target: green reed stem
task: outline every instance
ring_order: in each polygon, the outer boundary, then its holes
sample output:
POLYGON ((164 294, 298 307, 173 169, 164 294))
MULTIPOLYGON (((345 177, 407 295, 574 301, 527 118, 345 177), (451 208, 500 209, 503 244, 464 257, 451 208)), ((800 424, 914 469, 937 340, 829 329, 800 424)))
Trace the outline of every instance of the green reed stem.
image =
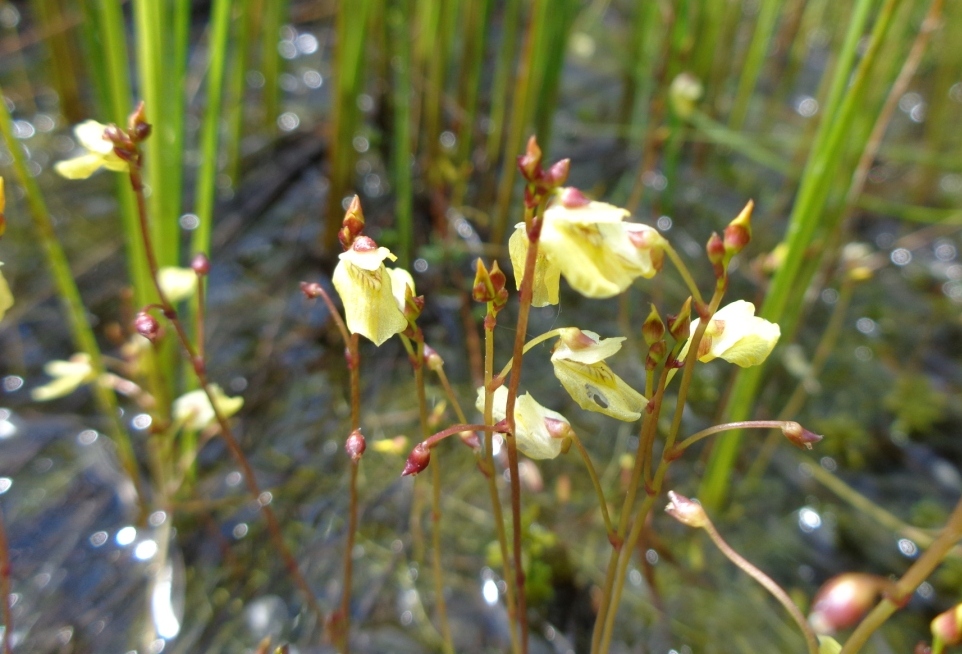
POLYGON ((209 63, 206 92, 206 102, 202 121, 200 151, 201 161, 195 195, 195 213, 200 221, 192 237, 192 249, 197 252, 209 252, 216 190, 216 178, 218 170, 218 151, 221 111, 224 85, 232 0, 214 0, 211 12, 210 36, 208 45, 209 63))
POLYGON ((536 48, 534 68, 537 79, 537 92, 534 97, 535 103, 533 114, 535 132, 540 142, 546 145, 550 144, 554 116, 557 108, 561 76, 565 69, 564 64, 570 34, 583 3, 574 0, 554 0, 546 4, 545 26, 541 44, 536 48))
POLYGON ((738 87, 729 121, 729 128, 734 131, 740 131, 744 124, 755 88, 765 62, 772 36, 774 32, 782 4, 781 0, 762 0, 751 42, 740 74, 738 87))
POLYGON ((251 31, 250 0, 236 0, 232 21, 234 33, 233 55, 226 85, 227 106, 226 111, 227 135, 225 145, 227 154, 225 171, 235 186, 239 184, 240 174, 241 143, 243 136, 245 108, 245 85, 250 47, 251 31))
MULTIPOLYGON (((29 173, 22 145, 14 138, 12 118, 3 97, 3 91, 0 87, 0 130, 5 145, 13 160, 13 166, 18 181, 24 190, 30 215, 48 267, 65 313, 75 347, 88 356, 95 378, 99 379, 106 371, 101 354, 67 258, 54 230, 53 222, 35 178, 29 173)), ((130 436, 122 424, 117 399, 112 391, 96 382, 91 385, 96 404, 106 420, 108 434, 114 443, 122 466, 137 492, 139 501, 144 509, 147 499, 130 436)))
MULTIPOLYGON (((513 100, 509 122, 508 134, 506 147, 508 152, 523 151, 524 134, 530 121, 531 108, 530 95, 536 85, 537 78, 533 66, 537 46, 542 42, 549 2, 545 0, 532 0, 532 6, 521 55, 514 81, 513 100)), ((513 195, 517 163, 513 157, 507 156, 503 161, 498 185, 492 225, 491 242, 497 244, 503 244, 513 195)))
POLYGON ((460 206, 463 201, 472 164, 479 90, 482 69, 486 61, 485 55, 486 39, 492 4, 490 0, 467 0, 465 4, 462 31, 464 40, 458 82, 458 106, 461 114, 456 118, 458 126, 456 163, 460 173, 452 195, 452 206, 460 206))
POLYGON ((703 112, 696 109, 688 118, 690 122, 707 141, 729 148, 734 151, 752 161, 791 178, 797 177, 798 172, 794 164, 783 156, 769 150, 759 143, 757 136, 736 131, 713 119, 703 112))
POLYGON ((412 159, 414 155, 414 141, 412 137, 412 106, 413 92, 411 82, 411 44, 409 19, 411 12, 410 0, 392 0, 387 17, 391 44, 393 81, 391 88, 394 113, 391 155, 392 178, 395 194, 395 209, 398 244, 397 254, 399 259, 398 265, 407 269, 412 259, 412 246, 414 229, 412 212, 413 188, 412 159))
POLYGON ((519 28, 522 6, 522 0, 506 0, 503 12, 503 19, 500 31, 501 42, 495 69, 491 100, 490 125, 486 147, 486 161, 488 166, 495 166, 501 154, 501 150, 504 137, 504 127, 509 95, 513 78, 512 72, 517 50, 517 33, 519 28))
POLYGON ((63 8, 58 0, 33 0, 31 4, 45 37, 41 43, 49 50, 50 60, 48 70, 49 78, 59 98, 59 106, 69 122, 80 122, 83 113, 77 81, 80 77, 77 67, 76 49, 72 40, 72 31, 67 29, 63 8))
MULTIPOLYGON (((864 26, 873 3, 869 0, 860 0, 854 10, 825 109, 825 113, 804 171, 796 202, 793 208, 785 240, 788 246, 786 257, 773 279, 760 314, 772 322, 781 322, 791 299, 808 286, 808 279, 800 279, 803 258, 816 233, 830 187, 837 177, 838 163, 846 144, 845 139, 860 107, 873 66, 900 0, 887 0, 873 28, 870 41, 849 85, 849 73, 864 26)), ((707 507, 718 507, 724 501, 736 456, 741 443, 741 435, 736 433, 719 444, 712 453, 699 493, 707 507)), ((726 413, 728 422, 748 419, 765 366, 737 370, 726 413)), ((789 332, 795 325, 781 324, 784 331, 789 332)))
MULTIPOLYGON (((131 102, 132 97, 128 67, 129 61, 124 20, 121 5, 111 0, 88 0, 96 17, 97 32, 101 40, 105 66, 106 90, 110 104, 105 108, 109 122, 124 126, 132 107, 131 102)), ((135 197, 122 176, 118 176, 116 181, 123 230, 125 235, 126 259, 131 282, 134 289, 134 302, 136 306, 144 306, 156 300, 142 242, 137 236, 139 230, 135 197)))
POLYGON ((360 114, 356 104, 363 85, 363 59, 367 25, 373 0, 357 0, 353 2, 339 2, 336 22, 336 43, 334 67, 334 83, 329 151, 331 155, 330 184, 323 240, 322 244, 326 250, 333 252, 337 247, 337 233, 340 228, 340 217, 343 213, 342 200, 347 194, 352 185, 356 153, 353 146, 353 142, 360 114))
MULTIPOLYGON (((277 122, 280 112, 280 89, 279 80, 283 63, 278 47, 279 38, 281 27, 289 12, 289 0, 265 0, 263 7, 264 17, 262 38, 261 67, 264 78, 263 96, 264 124, 269 133, 277 130, 277 122)), ((338 211, 331 215, 336 216, 338 211)))

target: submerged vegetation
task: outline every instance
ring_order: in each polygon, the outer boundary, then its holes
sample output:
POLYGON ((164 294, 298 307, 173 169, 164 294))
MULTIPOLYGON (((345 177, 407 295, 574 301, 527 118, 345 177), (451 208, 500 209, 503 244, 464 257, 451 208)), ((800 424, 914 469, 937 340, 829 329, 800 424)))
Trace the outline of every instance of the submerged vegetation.
POLYGON ((958 259, 962 169, 957 126, 962 110, 962 4, 937 0, 695 0, 581 3, 570 0, 153 1, 0 2, 0 134, 0 615, 3 651, 404 651, 941 652, 962 643, 960 394, 962 390, 962 267, 958 259))

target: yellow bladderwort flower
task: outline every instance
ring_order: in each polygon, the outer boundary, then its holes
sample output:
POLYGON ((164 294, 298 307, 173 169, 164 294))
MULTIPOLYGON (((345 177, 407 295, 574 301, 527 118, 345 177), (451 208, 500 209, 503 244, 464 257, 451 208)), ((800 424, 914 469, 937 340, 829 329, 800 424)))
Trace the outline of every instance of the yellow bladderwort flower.
MULTIPOLYGON (((340 260, 335 269, 332 281, 343 303, 347 325, 350 331, 364 336, 378 345, 407 328, 408 324, 403 312, 403 298, 399 304, 394 289, 394 273, 389 273, 383 262, 386 258, 393 261, 397 258, 385 247, 378 247, 370 237, 360 236, 354 240, 350 248, 339 255, 340 260)), ((404 289, 399 279, 400 297, 404 298, 404 289)))
MULTIPOLYGON (((517 396, 514 410, 517 448, 528 457, 534 459, 548 459, 557 457, 564 448, 566 439, 573 434, 570 424, 564 416, 541 405, 529 394, 517 396)), ((507 387, 501 386, 493 392, 493 415, 496 421, 505 420, 508 391, 507 387)), ((476 406, 480 412, 484 410, 485 391, 482 386, 478 391, 476 406)))
POLYGON ((129 171, 129 164, 115 154, 113 143, 104 137, 105 125, 93 120, 89 120, 75 126, 74 133, 80 145, 87 150, 87 153, 71 159, 59 162, 54 167, 57 173, 68 179, 86 179, 102 167, 112 171, 125 172, 129 171))
MULTIPOLYGON (((749 367, 761 364, 773 350, 780 336, 779 326, 755 315, 755 308, 752 303, 740 299, 717 311, 711 319, 699 346, 698 361, 707 362, 717 358, 721 358, 742 367, 749 367)), ((690 346, 686 343, 678 359, 684 360, 690 346)), ((691 322, 690 332, 694 333, 701 320, 696 319, 691 322)))
MULTIPOLYGON (((626 210, 607 203, 591 201, 575 188, 569 187, 558 191, 545 210, 535 271, 533 305, 557 304, 559 276, 563 276, 575 290, 589 298, 610 298, 624 291, 638 277, 652 278, 662 266, 664 239, 655 229, 643 224, 623 222, 631 214, 626 210)), ((529 242, 524 223, 519 223, 509 242, 509 250, 519 289, 529 242)))
MULTIPOLYGON (((203 389, 197 389, 183 395, 175 400, 172 407, 172 415, 175 421, 187 429, 198 431, 203 429, 216 421, 216 416, 212 405, 203 389)), ((234 415, 243 405, 243 397, 228 397, 217 384, 210 384, 210 390, 217 408, 225 418, 234 415)))
POLYGON ((602 339, 596 333, 575 328, 569 328, 562 331, 561 337, 551 356, 555 374, 569 394, 583 409, 601 413, 620 420, 631 422, 639 419, 648 399, 632 388, 602 361, 617 352, 621 347, 624 337, 602 339))
POLYGON ((76 353, 68 361, 54 360, 44 364, 44 372, 54 379, 44 385, 33 389, 31 393, 32 399, 36 401, 45 401, 66 396, 85 384, 94 381, 96 377, 90 362, 89 356, 83 353, 76 353))

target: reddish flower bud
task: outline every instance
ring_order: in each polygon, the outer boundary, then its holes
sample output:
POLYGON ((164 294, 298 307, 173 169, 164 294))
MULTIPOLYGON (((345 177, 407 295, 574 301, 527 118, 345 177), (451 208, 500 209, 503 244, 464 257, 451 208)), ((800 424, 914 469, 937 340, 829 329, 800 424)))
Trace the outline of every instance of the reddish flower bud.
POLYGON ((191 267, 200 278, 208 275, 210 271, 210 261, 206 254, 201 252, 195 255, 191 263, 191 267))
POLYGON ((496 291, 488 270, 485 266, 480 257, 476 261, 476 273, 472 290, 472 298, 478 302, 489 302, 493 301, 496 295, 496 291))
POLYGON ((527 142, 525 154, 519 156, 517 160, 519 169, 522 174, 527 181, 532 183, 538 180, 541 175, 542 152, 537 143, 536 137, 532 135, 527 142))
POLYGON ((357 463, 361 458, 366 448, 366 441, 360 430, 354 430, 349 436, 345 443, 345 451, 354 463, 357 463))
POLYGON ((444 364, 442 357, 431 347, 425 344, 423 354, 426 366, 431 370, 435 372, 443 368, 444 364))
POLYGON ((740 213, 726 228, 724 234, 724 245, 726 253, 730 256, 739 252, 750 242, 752 236, 751 223, 751 218, 754 206, 753 201, 749 201, 740 213))
POLYGON ((311 283, 305 282, 300 282, 300 288, 303 294, 309 299, 315 299, 322 295, 320 283, 312 282, 311 283))
POLYGON ((149 137, 151 133, 151 125, 146 121, 145 104, 142 100, 128 118, 128 134, 130 139, 134 144, 142 141, 149 137))
POLYGON ((669 332, 676 342, 683 342, 688 339, 690 335, 691 313, 691 298, 689 297, 685 302, 677 315, 668 317, 667 322, 669 332))
POLYGON ((423 444, 425 443, 419 443, 412 451, 407 460, 401 476, 416 475, 425 469, 430 462, 430 449, 423 444))
POLYGON ((561 190, 560 197, 561 204, 566 208, 572 209, 586 206, 590 204, 591 200, 578 189, 574 187, 566 187, 561 190))
POLYGON ((664 338, 665 330, 665 326, 654 304, 651 304, 651 310, 642 327, 642 332, 645 342, 650 346, 664 338))
POLYGON ((725 274, 727 265, 725 244, 717 232, 713 232, 706 245, 706 250, 708 258, 712 265, 716 279, 721 279, 725 274))
POLYGON ((339 240, 344 250, 350 249, 353 242, 362 232, 365 225, 365 220, 359 198, 356 194, 352 199, 348 208, 342 221, 342 226, 338 233, 339 240))
MULTIPOLYGON (((962 644, 962 604, 959 604, 938 615, 930 624, 930 627, 933 638, 933 645, 949 646, 962 644)), ((941 651, 940 647, 937 651, 941 651)))
POLYGON ((499 266, 498 262, 495 260, 492 265, 490 273, 490 280, 496 292, 505 288, 506 284, 506 276, 499 266))
POLYGON ((664 361, 668 351, 666 342, 662 340, 651 344, 646 358, 645 367, 648 372, 654 370, 664 361))
POLYGON ((561 187, 567 180, 570 170, 571 160, 567 158, 559 161, 552 165, 545 174, 545 181, 550 187, 554 188, 561 187))
POLYGON ((665 509, 668 514, 680 522, 690 527, 697 528, 703 528, 709 521, 707 515, 701 504, 696 501, 692 500, 673 491, 668 491, 669 503, 665 509))
POLYGON ((786 438, 800 448, 812 450, 812 445, 822 440, 823 436, 816 434, 805 429, 797 422, 791 421, 783 424, 782 431, 786 438))
POLYGON ((150 314, 145 311, 141 311, 136 316, 134 320, 134 327, 137 333, 143 336, 152 342, 158 338, 160 331, 160 326, 157 320, 150 314))
POLYGON ((856 625, 875 604, 880 593, 893 584, 889 580, 879 576, 862 573, 844 573, 830 579, 820 588, 813 601, 808 621, 817 633, 829 634, 856 625))
POLYGON ((378 249, 376 242, 371 238, 367 236, 359 236, 354 239, 350 247, 353 251, 360 252, 374 251, 378 249))

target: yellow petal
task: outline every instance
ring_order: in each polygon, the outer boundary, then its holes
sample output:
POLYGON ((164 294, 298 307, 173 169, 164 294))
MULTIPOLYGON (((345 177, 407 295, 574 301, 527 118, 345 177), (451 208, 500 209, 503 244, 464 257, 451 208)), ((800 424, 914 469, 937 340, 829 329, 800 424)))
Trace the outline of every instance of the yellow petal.
POLYGON ((555 220, 560 220, 587 225, 605 222, 619 222, 630 216, 630 212, 626 209, 602 202, 590 201, 586 205, 574 207, 567 207, 560 202, 560 191, 546 209, 544 218, 546 223, 555 220))
POLYGON ((101 155, 88 153, 75 158, 57 162, 54 167, 55 171, 62 176, 68 179, 85 179, 89 177, 103 165, 104 161, 101 155))
POLYGON ((379 247, 375 249, 358 251, 353 249, 347 250, 339 255, 339 259, 350 263, 359 268, 369 271, 375 271, 382 265, 385 259, 396 260, 396 256, 392 254, 388 248, 384 247, 379 247))
POLYGON ((647 404, 647 399, 628 385, 603 362, 587 364, 551 357, 555 375, 572 398, 583 409, 604 414, 623 421, 632 422, 639 419, 642 411, 647 404))
POLYGON ((88 120, 78 124, 74 128, 74 134, 81 146, 92 153, 106 155, 112 152, 114 147, 112 142, 104 138, 104 134, 106 126, 94 120, 88 120))
MULTIPOLYGON (((516 444, 519 450, 531 459, 547 459, 557 457, 561 452, 565 439, 551 437, 545 419, 570 425, 569 421, 561 414, 543 407, 528 393, 516 398, 515 409, 516 444)), ((503 386, 494 391, 493 406, 493 417, 498 421, 505 420, 508 389, 503 386)), ((484 409, 485 390, 482 386, 478 390, 476 406, 480 412, 484 409)))
POLYGON ((31 397, 36 401, 45 401, 65 396, 71 393, 82 385, 93 380, 93 372, 88 355, 77 353, 69 361, 53 360, 44 365, 44 372, 53 378, 50 382, 32 390, 31 397))
MULTIPOLYGON (((203 389, 197 389, 183 395, 174 401, 172 409, 172 414, 175 421, 182 424, 184 428, 197 431, 205 428, 216 421, 216 415, 209 399, 203 389)), ((243 397, 227 397, 217 384, 211 384, 209 388, 219 411, 226 418, 235 414, 243 405, 243 397)))
MULTIPOLYGON (((749 367, 761 364, 773 350, 780 337, 780 327, 775 324, 754 315, 755 309, 754 304, 742 300, 738 300, 717 311, 710 321, 700 348, 699 361, 707 362, 719 357, 742 367, 749 367)), ((691 332, 694 333, 700 321, 696 318, 691 325, 691 332)), ((682 361, 688 350, 687 342, 680 355, 682 361)))
POLYGON ((408 323, 398 306, 393 293, 391 277, 382 263, 374 270, 367 270, 354 264, 343 256, 334 270, 332 281, 344 305, 346 323, 350 331, 364 336, 378 345, 407 328, 408 323))
POLYGON ((392 293, 400 310, 404 312, 406 304, 406 289, 410 288, 410 292, 412 296, 416 296, 415 286, 413 278, 407 270, 400 268, 387 269, 391 279, 392 293))
POLYGON ((610 251, 604 247, 601 233, 597 225, 582 225, 560 221, 546 222, 542 230, 540 245, 545 257, 559 267, 561 273, 572 287, 582 295, 593 298, 609 298, 621 293, 630 285, 634 277, 628 273, 620 263, 612 258, 610 251))
POLYGON ((586 364, 598 363, 618 352, 627 337, 618 337, 602 339, 598 334, 592 331, 575 328, 566 328, 561 333, 559 342, 552 354, 551 360, 563 359, 586 364))
MULTIPOLYGON (((561 269, 546 258, 543 250, 539 249, 536 259, 533 286, 532 306, 539 307, 558 304, 561 269)), ((520 223, 509 240, 509 253, 514 271, 517 289, 520 289, 528 250, 528 241, 524 224, 520 223)))

